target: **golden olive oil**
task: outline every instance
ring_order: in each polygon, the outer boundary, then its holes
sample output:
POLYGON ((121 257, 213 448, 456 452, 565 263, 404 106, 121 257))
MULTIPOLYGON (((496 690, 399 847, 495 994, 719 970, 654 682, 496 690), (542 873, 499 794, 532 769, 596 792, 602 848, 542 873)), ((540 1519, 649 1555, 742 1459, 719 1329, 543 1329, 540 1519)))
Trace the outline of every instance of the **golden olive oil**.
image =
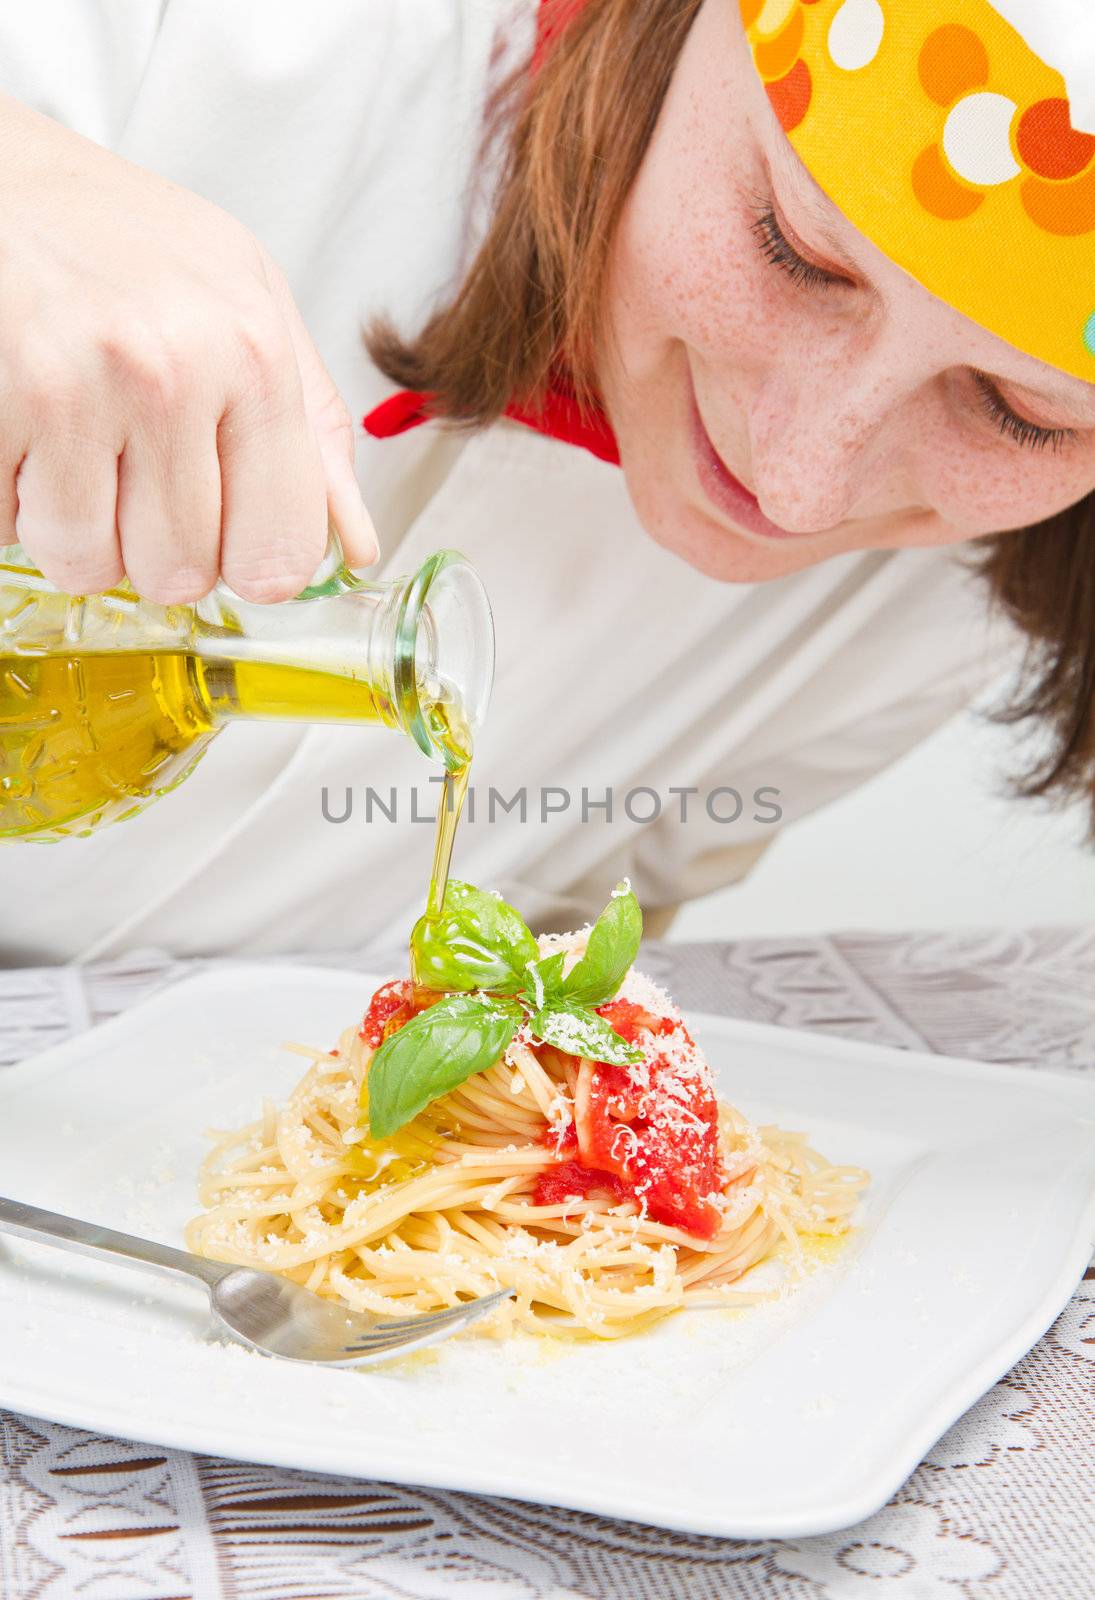
POLYGON ((184 780, 227 715, 396 725, 390 703, 367 682, 357 678, 289 664, 216 659, 185 652, 116 652, 43 655, 0 655, 0 839, 53 839, 86 834, 102 824, 126 818, 184 780))
MULTIPOLYGON (((218 659, 181 651, 115 652, 44 655, 0 655, 0 840, 51 840, 88 835, 102 825, 126 819, 185 780, 227 716, 397 725, 389 698, 361 678, 289 664, 218 659)), ((419 686, 424 716, 447 766, 439 806, 425 919, 433 920, 441 913, 458 823, 469 781, 472 739, 459 705, 448 697, 431 697, 419 686)))
MULTIPOLYGON (((348 1184, 353 1184, 355 1193, 371 1194, 390 1184, 406 1182, 436 1167, 439 1153, 445 1143, 459 1137, 462 1131, 441 1102, 434 1102, 422 1111, 407 1125, 383 1141, 367 1135, 347 1146, 348 1184)), ((368 1103, 367 1077, 361 1092, 361 1109, 363 1118, 367 1123, 368 1103)))
POLYGON ((446 771, 436 825, 435 845, 426 910, 427 919, 435 919, 440 915, 444 901, 456 832, 468 786, 471 765, 469 760, 457 769, 446 771))
POLYGON ((54 588, 17 545, 0 549, 0 842, 88 835, 100 826, 132 815, 183 780, 224 723, 235 718, 376 723, 398 731, 454 775, 439 824, 442 880, 455 826, 454 788, 471 754, 467 729, 484 711, 493 669, 493 625, 482 584, 457 552, 435 551, 414 574, 372 584, 347 568, 334 535, 312 583, 293 600, 273 607, 246 602, 219 585, 195 605, 165 606, 143 600, 125 583, 101 594, 71 597, 54 588))
POLYGON ((450 702, 436 702, 431 709, 431 727, 446 755, 446 768, 437 814, 434 851, 425 912, 412 931, 410 942, 410 972, 415 981, 421 981, 417 964, 416 941, 419 930, 438 919, 443 909, 456 834, 469 783, 472 749, 471 733, 459 709, 450 702))

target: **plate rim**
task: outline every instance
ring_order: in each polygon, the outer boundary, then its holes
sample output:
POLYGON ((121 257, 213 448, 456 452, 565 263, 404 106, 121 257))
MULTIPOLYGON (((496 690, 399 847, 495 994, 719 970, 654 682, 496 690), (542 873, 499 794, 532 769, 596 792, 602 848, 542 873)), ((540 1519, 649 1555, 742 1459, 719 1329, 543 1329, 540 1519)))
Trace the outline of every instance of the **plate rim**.
MULTIPOLYGON (((877 1044, 853 1037, 778 1024, 685 1006, 680 1008, 690 1026, 728 1026, 757 1038, 777 1036, 831 1056, 884 1057, 891 1066, 935 1076, 952 1076, 955 1071, 976 1081, 998 1081, 1001 1077, 1036 1088, 1050 1087, 1064 1091, 1065 1100, 1073 1100, 1095 1121, 1095 1082, 1064 1070, 1000 1063, 889 1044, 877 1044)), ((192 987, 206 984, 218 988, 227 977, 266 978, 281 971, 310 980, 352 980, 364 985, 389 981, 390 975, 331 966, 297 963, 277 957, 266 961, 217 957, 215 962, 177 978, 168 977, 131 1006, 67 1038, 0 1068, 0 1099, 39 1072, 53 1070, 52 1057, 66 1057, 86 1041, 112 1037, 115 1032, 123 1032, 151 1006, 192 987)))

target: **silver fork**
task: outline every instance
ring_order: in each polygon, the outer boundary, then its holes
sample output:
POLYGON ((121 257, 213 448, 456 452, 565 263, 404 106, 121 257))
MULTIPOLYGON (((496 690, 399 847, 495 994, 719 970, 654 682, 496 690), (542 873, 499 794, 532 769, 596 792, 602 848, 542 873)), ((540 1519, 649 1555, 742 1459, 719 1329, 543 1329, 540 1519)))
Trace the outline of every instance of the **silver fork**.
POLYGON ((440 1341, 482 1319, 514 1292, 506 1288, 446 1310, 391 1321, 338 1306, 273 1273, 223 1264, 177 1249, 12 1200, 0 1197, 0 1229, 36 1242, 53 1244, 83 1254, 197 1279, 206 1286, 214 1318, 231 1337, 265 1354, 295 1361, 348 1366, 370 1365, 440 1341))

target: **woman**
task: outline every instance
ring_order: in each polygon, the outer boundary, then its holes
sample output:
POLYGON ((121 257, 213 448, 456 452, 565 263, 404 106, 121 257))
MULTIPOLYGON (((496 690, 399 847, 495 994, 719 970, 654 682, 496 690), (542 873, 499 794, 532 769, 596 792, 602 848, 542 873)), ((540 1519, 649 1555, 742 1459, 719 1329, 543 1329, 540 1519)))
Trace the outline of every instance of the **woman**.
MULTIPOLYGON (((1086 789, 1095 769, 1095 555, 1086 500, 1095 483, 1095 347, 1091 135, 1071 126, 1059 67, 1084 59, 1064 0, 975 0, 956 27, 943 0, 550 0, 537 18, 532 0, 360 0, 320 11, 174 0, 155 15, 134 0, 121 33, 60 2, 0 22, 6 89, 56 122, 8 105, 5 217, 10 409, 8 526, 59 583, 93 589, 125 571, 152 598, 188 599, 222 575, 256 599, 293 593, 314 566, 329 509, 353 560, 369 560, 372 534, 349 480, 346 400, 374 434, 357 467, 393 573, 441 544, 462 547, 483 573, 498 613, 500 673, 475 772, 478 804, 457 846, 460 874, 496 886, 542 923, 573 923, 625 871, 652 912, 741 877, 782 826, 869 777, 945 720, 1021 641, 986 605, 994 592, 1033 645, 1033 678, 1016 708, 1051 735, 1031 787, 1086 789), (58 124, 80 129, 149 172, 78 140, 58 124)), ((0 883, 21 924, 5 929, 9 958, 85 956, 153 942, 179 951, 349 948, 404 930, 420 901, 429 844, 407 790, 427 791, 420 759, 383 733, 256 727, 226 733, 177 796, 90 840, 2 853, 0 883), (403 804, 366 826, 366 784, 403 804)), ((1081 70, 1067 92, 1094 130, 1091 84, 1081 70)))

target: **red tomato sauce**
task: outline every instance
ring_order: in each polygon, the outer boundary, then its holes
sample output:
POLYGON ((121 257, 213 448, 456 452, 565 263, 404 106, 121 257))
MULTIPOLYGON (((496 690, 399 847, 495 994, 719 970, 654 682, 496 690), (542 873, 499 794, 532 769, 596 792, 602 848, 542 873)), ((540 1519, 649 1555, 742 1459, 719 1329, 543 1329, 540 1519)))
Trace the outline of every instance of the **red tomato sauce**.
MULTIPOLYGON (((558 1206, 572 1199, 608 1195, 615 1204, 634 1200, 651 1219, 709 1240, 719 1229, 720 1213, 710 1197, 722 1190, 725 1180, 719 1153, 717 1104, 703 1060, 683 1024, 624 999, 598 1007, 599 1014, 625 1039, 644 1048, 644 1061, 633 1067, 595 1063, 576 1100, 574 1120, 561 1135, 552 1127, 544 1136, 560 1159, 540 1175, 534 1193, 535 1205, 558 1206)), ((408 980, 393 980, 376 991, 358 1032, 374 1050, 411 1018, 443 997, 408 980)))
POLYGON ((632 1198, 621 1179, 612 1173, 587 1169, 574 1160, 557 1163, 540 1175, 535 1192, 535 1205, 561 1205, 575 1198, 586 1199, 592 1194, 607 1193, 616 1204, 632 1198))
POLYGON ((630 1001, 619 1000, 599 1008, 599 1012, 622 1037, 645 1046, 645 1061, 636 1067, 595 1064, 584 1095, 580 1085, 573 1123, 561 1140, 550 1134, 563 1161, 541 1174, 534 1196, 535 1204, 558 1205, 571 1195, 581 1198, 607 1190, 615 1198, 636 1200, 653 1221, 680 1228, 706 1240, 719 1231, 720 1213, 709 1197, 721 1190, 724 1179, 719 1153, 717 1103, 702 1059, 682 1023, 655 1015, 630 1001), (654 1041, 666 1038, 665 1050, 658 1050, 654 1041))
POLYGON ((426 988, 415 985, 410 979, 389 981, 374 993, 358 1033, 372 1049, 376 1049, 389 1037, 413 1017, 442 998, 440 994, 426 988))

